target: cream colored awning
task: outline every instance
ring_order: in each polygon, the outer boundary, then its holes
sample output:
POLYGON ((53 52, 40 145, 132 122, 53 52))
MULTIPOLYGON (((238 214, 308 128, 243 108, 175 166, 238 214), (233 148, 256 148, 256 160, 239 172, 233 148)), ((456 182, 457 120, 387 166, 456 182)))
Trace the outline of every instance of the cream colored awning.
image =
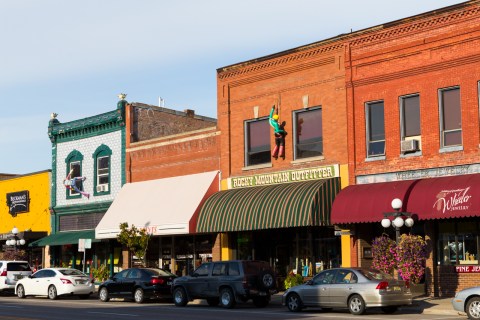
POLYGON ((98 225, 95 230, 95 239, 102 239, 116 238, 120 230, 119 225, 124 222, 139 228, 145 228, 149 234, 158 235, 186 234, 195 232, 197 219, 201 206, 210 195, 219 190, 219 171, 210 172, 125 184, 122 188, 98 225))

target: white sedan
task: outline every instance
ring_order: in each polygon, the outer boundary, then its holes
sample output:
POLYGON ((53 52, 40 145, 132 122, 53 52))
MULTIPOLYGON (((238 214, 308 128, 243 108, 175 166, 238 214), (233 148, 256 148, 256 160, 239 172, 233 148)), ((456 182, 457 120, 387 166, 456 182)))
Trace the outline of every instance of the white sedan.
POLYGON ((66 295, 76 295, 83 299, 87 299, 95 290, 93 281, 86 275, 77 269, 67 268, 46 268, 40 270, 33 274, 18 281, 15 288, 16 295, 20 298, 24 298, 27 296, 48 296, 49 299, 55 299, 59 296, 66 295))

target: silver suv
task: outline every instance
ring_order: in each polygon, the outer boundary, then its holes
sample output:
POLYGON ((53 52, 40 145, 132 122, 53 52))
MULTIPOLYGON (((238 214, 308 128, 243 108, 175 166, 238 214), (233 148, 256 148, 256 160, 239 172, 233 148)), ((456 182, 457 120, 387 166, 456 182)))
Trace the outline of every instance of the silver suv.
POLYGON ((225 308, 233 308, 238 300, 245 302, 252 299, 255 306, 260 307, 264 307, 268 305, 271 295, 276 292, 276 285, 275 276, 273 271, 268 263, 263 261, 239 260, 235 261, 222 261, 205 263, 199 266, 191 275, 177 278, 173 282, 172 289, 174 302, 176 306, 184 306, 190 301, 197 299, 206 299, 209 306, 215 306, 219 304, 225 308))
POLYGON ((32 269, 27 261, 8 261, 2 260, 0 263, 0 291, 8 291, 6 290, 14 291, 15 286, 18 280, 24 277, 27 277, 32 274, 32 269))

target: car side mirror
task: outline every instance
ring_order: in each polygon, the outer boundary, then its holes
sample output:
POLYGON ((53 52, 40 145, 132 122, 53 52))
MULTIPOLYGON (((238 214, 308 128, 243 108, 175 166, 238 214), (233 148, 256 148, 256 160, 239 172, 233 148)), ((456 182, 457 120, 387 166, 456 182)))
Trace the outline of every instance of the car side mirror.
POLYGON ((36 277, 32 274, 27 277, 29 278, 34 278, 36 277))
POLYGON ((306 285, 313 285, 313 280, 308 280, 306 283, 306 285))

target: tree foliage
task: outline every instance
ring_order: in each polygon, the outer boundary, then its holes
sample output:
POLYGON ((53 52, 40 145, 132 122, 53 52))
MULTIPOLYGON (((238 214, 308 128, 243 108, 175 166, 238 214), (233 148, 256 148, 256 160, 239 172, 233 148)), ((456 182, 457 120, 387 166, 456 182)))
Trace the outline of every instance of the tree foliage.
POLYGON ((149 236, 145 229, 139 229, 132 224, 130 228, 127 222, 125 222, 120 224, 120 232, 117 236, 117 240, 128 248, 130 252, 140 260, 144 261, 149 240, 149 236))

